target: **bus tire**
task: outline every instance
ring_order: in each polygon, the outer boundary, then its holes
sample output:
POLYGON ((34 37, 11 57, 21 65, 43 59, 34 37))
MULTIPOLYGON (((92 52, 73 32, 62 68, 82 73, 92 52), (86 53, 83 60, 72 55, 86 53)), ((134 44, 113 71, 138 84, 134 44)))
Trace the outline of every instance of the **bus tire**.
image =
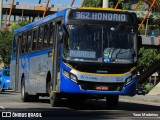
POLYGON ((21 85, 21 100, 24 102, 28 102, 29 100, 29 96, 27 92, 26 94, 25 87, 25 79, 23 78, 21 85))
POLYGON ((58 106, 59 103, 58 102, 57 93, 51 92, 50 95, 50 101, 51 107, 55 107, 58 106))
POLYGON ((109 95, 108 97, 107 95, 106 101, 107 105, 107 109, 112 109, 110 110, 117 109, 118 105, 119 97, 119 95, 109 95))
POLYGON ((52 82, 48 81, 47 80, 46 89, 47 94, 50 94, 51 92, 51 83, 52 82))

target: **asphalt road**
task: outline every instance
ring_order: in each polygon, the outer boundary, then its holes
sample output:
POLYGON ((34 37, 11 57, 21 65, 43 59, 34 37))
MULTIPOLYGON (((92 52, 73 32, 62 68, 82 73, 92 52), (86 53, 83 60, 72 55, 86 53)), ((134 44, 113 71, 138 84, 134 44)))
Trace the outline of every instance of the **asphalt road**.
MULTIPOLYGON (((140 118, 151 119, 160 119, 160 103, 139 101, 141 100, 137 99, 134 99, 134 97, 130 99, 124 97, 120 97, 120 100, 119 105, 117 110, 107 110, 106 108, 105 101, 103 100, 97 100, 99 101, 93 100, 88 100, 81 106, 70 106, 67 100, 62 100, 61 105, 57 107, 52 108, 49 103, 49 99, 47 98, 40 98, 40 100, 36 102, 29 102, 23 103, 20 99, 20 93, 10 92, 3 92, 5 93, 0 93, 0 118, 4 113, 1 112, 7 112, 11 113, 13 118, 16 119, 21 119, 21 118, 22 113, 26 118, 32 118, 30 117, 30 113, 36 113, 38 117, 42 117, 42 119, 46 119, 46 117, 51 118, 50 119, 54 118, 55 120, 60 119, 64 120, 68 119, 79 120, 88 120, 117 119, 136 119, 140 118), (20 113, 19 115, 21 116, 17 117, 18 113, 20 113)), ((37 119, 36 116, 33 116, 32 119, 37 119)))

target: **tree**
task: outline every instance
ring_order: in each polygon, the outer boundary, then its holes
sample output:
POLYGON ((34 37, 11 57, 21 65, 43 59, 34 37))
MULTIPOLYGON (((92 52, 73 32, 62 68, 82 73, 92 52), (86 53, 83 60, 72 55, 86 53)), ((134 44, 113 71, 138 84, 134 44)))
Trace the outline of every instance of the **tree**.
POLYGON ((139 52, 139 56, 138 65, 140 69, 141 67, 141 70, 144 70, 148 67, 154 62, 158 60, 160 60, 160 53, 159 55, 160 51, 160 50, 154 49, 149 49, 141 48, 139 52))
POLYGON ((29 23, 28 21, 22 21, 24 22, 20 22, 16 24, 14 24, 16 23, 12 24, 12 29, 9 31, 4 31, 6 30, 0 31, 0 55, 2 59, 2 61, 3 61, 5 65, 9 66, 10 62, 11 51, 11 47, 12 43, 13 35, 14 30, 19 28, 29 23))
MULTIPOLYGON (((104 0, 86 0, 84 4, 85 7, 102 7, 103 1, 104 0)), ((125 0, 121 0, 121 4, 117 7, 120 9, 125 9, 129 10, 130 8, 130 3, 129 2, 125 0)), ((117 0, 109 0, 109 8, 114 8, 115 7, 117 2, 119 1, 117 0)))
POLYGON ((102 2, 104 1, 100 0, 86 0, 84 4, 85 7, 102 7, 102 2))
POLYGON ((11 44, 13 32, 11 31, 1 31, 0 34, 0 53, 2 60, 4 63, 4 64, 9 65, 10 61, 10 56, 11 48, 11 44))

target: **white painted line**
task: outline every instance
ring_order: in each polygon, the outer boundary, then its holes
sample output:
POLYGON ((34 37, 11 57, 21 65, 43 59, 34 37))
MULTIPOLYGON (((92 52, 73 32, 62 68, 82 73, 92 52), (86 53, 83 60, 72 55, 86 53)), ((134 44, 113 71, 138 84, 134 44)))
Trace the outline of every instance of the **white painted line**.
POLYGON ((2 110, 6 109, 2 106, 0 106, 0 109, 4 109, 2 110))

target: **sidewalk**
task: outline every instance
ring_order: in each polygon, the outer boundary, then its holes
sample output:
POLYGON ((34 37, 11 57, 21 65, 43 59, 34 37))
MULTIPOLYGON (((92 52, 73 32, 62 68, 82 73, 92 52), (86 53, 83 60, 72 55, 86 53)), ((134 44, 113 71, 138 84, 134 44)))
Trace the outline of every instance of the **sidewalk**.
POLYGON ((160 95, 155 96, 149 95, 136 95, 132 97, 126 96, 120 96, 120 100, 128 101, 132 101, 137 102, 137 101, 146 102, 159 103, 160 103, 160 95))

